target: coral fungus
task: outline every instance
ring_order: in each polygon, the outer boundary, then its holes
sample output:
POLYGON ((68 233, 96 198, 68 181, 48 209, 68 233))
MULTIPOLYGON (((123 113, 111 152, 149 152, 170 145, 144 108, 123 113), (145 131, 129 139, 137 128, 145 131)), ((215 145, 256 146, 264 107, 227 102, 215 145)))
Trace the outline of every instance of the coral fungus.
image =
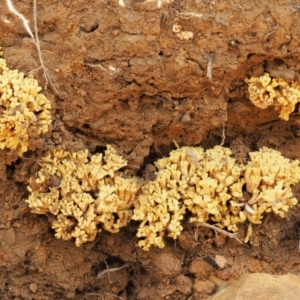
POLYGON ((250 155, 251 160, 249 162, 246 166, 245 175, 246 191, 252 196, 250 196, 245 193, 245 199, 247 199, 244 211, 249 221, 256 224, 260 224, 264 214, 269 212, 273 212, 281 217, 284 217, 289 208, 293 206, 297 203, 297 199, 293 196, 292 191, 290 186, 300 182, 300 168, 298 160, 291 161, 288 159, 283 157, 279 151, 278 151, 264 147, 257 152, 251 152, 250 155))
POLYGON ((269 107, 267 106, 273 105, 275 109, 280 111, 279 117, 284 120, 288 120, 290 114, 295 110, 295 106, 300 100, 300 86, 298 82, 293 82, 290 84, 280 78, 271 78, 269 74, 265 73, 263 76, 257 77, 252 77, 249 79, 245 80, 248 85, 249 96, 252 103, 256 106, 263 109, 269 107))
POLYGON ((234 232, 238 229, 236 224, 244 222, 248 219, 252 223, 259 224, 266 213, 273 212, 283 218, 289 208, 295 205, 298 201, 293 197, 290 185, 300 182, 300 173, 299 160, 291 161, 285 158, 277 151, 263 147, 259 152, 250 153, 251 160, 246 166, 238 163, 231 156, 231 151, 227 148, 218 146, 206 151, 199 147, 183 147, 171 152, 169 157, 158 160, 156 166, 158 170, 156 179, 143 185, 135 203, 133 219, 142 221, 138 230, 138 237, 142 238, 138 245, 147 250, 153 245, 164 248, 163 235, 167 232, 170 237, 176 239, 182 230, 181 222, 187 210, 192 213, 191 222, 213 222, 218 226, 234 232))
POLYGON ((180 234, 182 227, 180 223, 187 209, 192 212, 193 216, 190 221, 205 222, 209 220, 216 222, 221 227, 226 227, 230 230, 237 230, 236 224, 245 221, 246 218, 243 212, 231 203, 242 197, 242 189, 243 181, 240 177, 244 167, 236 163, 234 159, 230 157, 231 153, 229 149, 218 146, 205 152, 201 147, 183 147, 171 152, 169 157, 158 160, 156 163, 158 170, 156 179, 152 182, 146 183, 142 188, 142 192, 137 198, 134 211, 133 219, 143 221, 140 226, 138 232, 138 236, 143 238, 138 244, 147 251, 152 244, 162 248, 164 245, 162 237, 165 231, 174 239, 180 234))
POLYGON ((259 225, 265 213, 273 212, 281 217, 285 217, 286 212, 297 203, 290 186, 300 181, 300 169, 298 160, 291 161, 283 157, 280 152, 263 147, 259 152, 250 152, 250 161, 245 165, 237 163, 228 148, 217 146, 206 151, 199 147, 183 147, 171 152, 169 156, 158 160, 155 164, 157 168, 156 177, 153 181, 147 181, 143 183, 136 177, 124 178, 119 170, 126 165, 126 161, 111 146, 107 146, 104 157, 102 154, 89 155, 87 150, 72 153, 65 151, 52 149, 43 159, 42 167, 35 178, 31 178, 28 189, 31 193, 26 201, 34 213, 44 214, 51 213, 57 216, 51 227, 56 231, 55 237, 67 240, 75 237, 77 246, 94 239, 101 228, 114 233, 126 226, 131 218, 141 222, 137 234, 140 239, 138 245, 148 251, 152 245, 163 248, 165 234, 174 239, 179 236, 183 228, 181 222, 188 210, 191 214, 190 222, 211 223, 234 232, 238 229, 237 224, 247 221, 259 225), (134 208, 132 216, 132 205, 134 208))
MULTIPOLYGON (((15 150, 20 155, 27 151, 31 141, 48 131, 48 127, 51 123, 51 119, 50 110, 51 106, 49 100, 43 95, 39 93, 41 89, 35 79, 25 77, 23 73, 8 68, 4 59, 0 57, 0 149, 9 148, 15 150)), ((3 54, 0 51, 0 56, 3 54)))
POLYGON ((28 188, 31 193, 29 197, 26 201, 31 209, 33 213, 43 214, 52 213, 58 217, 52 224, 52 228, 56 231, 55 236, 66 240, 76 238, 76 245, 79 246, 83 243, 94 240, 97 234, 102 228, 113 233, 118 232, 120 228, 127 225, 132 215, 132 205, 136 193, 140 186, 138 178, 131 178, 125 179, 117 171, 128 163, 119 155, 113 147, 108 146, 104 156, 101 154, 89 155, 88 150, 84 150, 73 153, 66 151, 52 149, 43 159, 42 166, 35 179, 31 177, 28 188), (54 179, 59 185, 53 185, 54 179))

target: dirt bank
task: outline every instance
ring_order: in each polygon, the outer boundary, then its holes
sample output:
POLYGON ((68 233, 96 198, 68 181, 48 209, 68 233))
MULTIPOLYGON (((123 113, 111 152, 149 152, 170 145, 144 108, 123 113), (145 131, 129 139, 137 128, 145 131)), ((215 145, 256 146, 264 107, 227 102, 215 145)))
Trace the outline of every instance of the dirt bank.
MULTIPOLYGON (((300 159, 300 125, 298 107, 287 122, 280 120, 273 108, 262 110, 253 106, 248 98, 245 78, 268 72, 289 80, 299 81, 300 57, 300 6, 293 1, 270 0, 256 1, 233 0, 229 1, 191 0, 179 1, 101 0, 90 2, 80 0, 57 1, 39 0, 37 6, 39 37, 44 61, 57 92, 49 84, 44 93, 51 101, 53 122, 48 134, 30 146, 35 150, 25 156, 38 158, 53 144, 64 149, 75 150, 87 147, 93 153, 102 151, 107 144, 114 144, 128 161, 132 173, 142 174, 145 166, 175 148, 173 139, 180 145, 199 145, 209 148, 222 143, 231 148, 239 160, 247 161, 247 153, 264 146, 280 150, 287 158, 300 159)), ((25 182, 38 168, 38 163, 18 158, 9 150, 0 150, 0 242, 0 289, 3 299, 125 299, 205 299, 222 287, 231 283, 245 273, 262 272, 273 274, 298 274, 300 270, 297 235, 293 225, 300 220, 298 204, 283 220, 272 215, 264 220, 263 225, 255 225, 251 245, 243 246, 208 229, 196 229, 185 220, 183 232, 177 242, 167 239, 167 247, 163 250, 153 249, 148 253, 136 247, 137 224, 133 222, 118 234, 103 233, 94 241, 76 249, 73 241, 64 242, 55 238, 46 216, 31 214, 24 200, 28 195, 25 182), (97 279, 96 275, 105 269, 123 267, 126 263, 126 267, 97 279), (223 257, 225 263, 221 266, 216 263, 216 255, 223 257)), ((43 87, 45 83, 36 49, 21 21, 3 5, 0 14, 0 42, 8 65, 36 78, 43 87)), ((22 0, 14 3, 16 9, 24 14, 32 26, 32 1, 22 0)), ((241 224, 238 236, 243 239, 247 226, 241 224)), ((299 198, 299 185, 293 190, 299 198)))

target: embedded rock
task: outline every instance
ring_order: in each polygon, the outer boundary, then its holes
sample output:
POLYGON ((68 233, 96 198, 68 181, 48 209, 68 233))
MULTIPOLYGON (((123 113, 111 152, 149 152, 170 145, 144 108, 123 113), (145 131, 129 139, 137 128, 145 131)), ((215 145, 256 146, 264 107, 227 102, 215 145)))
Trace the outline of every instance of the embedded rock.
POLYGON ((243 275, 240 279, 227 288, 220 291, 210 299, 213 300, 233 300, 231 299, 240 300, 266 300, 264 299, 273 300, 277 299, 284 300, 298 300, 300 291, 300 279, 298 276, 290 274, 284 275, 272 275, 264 273, 255 273, 251 274, 247 274, 243 275))

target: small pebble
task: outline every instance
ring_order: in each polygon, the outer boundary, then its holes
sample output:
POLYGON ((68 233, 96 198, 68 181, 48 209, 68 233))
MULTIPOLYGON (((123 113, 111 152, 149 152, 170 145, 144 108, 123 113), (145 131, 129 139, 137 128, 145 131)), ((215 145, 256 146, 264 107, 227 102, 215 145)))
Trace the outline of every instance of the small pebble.
POLYGON ((184 295, 188 295, 192 293, 193 282, 192 281, 190 278, 182 274, 179 274, 175 279, 176 286, 178 291, 184 295))
POLYGON ((13 226, 14 228, 18 228, 21 227, 21 223, 19 222, 14 222, 13 226))
POLYGON ((181 117, 181 121, 183 122, 187 122, 191 121, 191 118, 189 114, 187 113, 186 113, 181 117))
POLYGON ((210 280, 202 281, 196 278, 194 283, 193 288, 194 293, 201 294, 212 294, 216 289, 216 288, 215 284, 211 281, 210 280))
POLYGON ((193 274, 198 278, 205 280, 209 278, 213 269, 213 267, 209 264, 203 260, 196 259, 192 261, 189 267, 189 271, 193 274))
POLYGON ((112 33, 114 37, 115 35, 115 37, 119 35, 120 31, 119 30, 114 30, 112 33))
POLYGON ((164 252, 158 252, 160 253, 155 253, 152 258, 152 260, 156 268, 160 275, 165 276, 170 278, 175 276, 181 273, 182 267, 180 260, 172 253, 164 252))
POLYGON ((216 255, 215 260, 215 261, 220 268, 222 269, 226 266, 227 262, 227 261, 225 257, 220 255, 216 255))
POLYGON ((178 238, 178 243, 180 246, 182 248, 186 250, 192 250, 196 248, 197 244, 193 238, 194 237, 187 232, 188 231, 183 231, 178 238))
POLYGON ((31 283, 29 286, 29 288, 32 293, 36 293, 38 289, 37 285, 35 283, 31 283))

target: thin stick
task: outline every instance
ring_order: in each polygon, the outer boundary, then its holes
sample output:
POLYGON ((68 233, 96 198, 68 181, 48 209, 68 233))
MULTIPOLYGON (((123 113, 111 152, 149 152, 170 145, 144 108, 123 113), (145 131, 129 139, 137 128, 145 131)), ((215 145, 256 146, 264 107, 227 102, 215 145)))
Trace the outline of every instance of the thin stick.
POLYGON ((172 141, 177 149, 181 148, 180 147, 176 141, 177 140, 172 140, 172 141))
POLYGON ((215 53, 214 52, 210 52, 209 55, 208 63, 207 68, 207 72, 206 77, 210 79, 212 79, 212 63, 215 56, 215 53))
POLYGON ((198 227, 197 228, 200 226, 212 229, 220 233, 225 235, 238 241, 239 243, 244 244, 244 243, 237 238, 236 233, 231 233, 218 227, 217 226, 206 223, 197 223, 198 227))
POLYGON ((277 23, 273 31, 270 32, 266 35, 265 39, 267 40, 270 35, 272 34, 278 29, 279 25, 277 23))
POLYGON ((224 117, 226 121, 223 121, 222 128, 222 140, 220 146, 223 146, 226 138, 226 126, 225 122, 227 121, 227 112, 226 110, 223 114, 223 118, 224 117))
POLYGON ((48 82, 50 82, 50 84, 54 90, 57 95, 58 93, 58 92, 54 85, 54 84, 51 78, 47 72, 47 70, 44 64, 44 60, 43 59, 41 50, 40 45, 40 43, 38 35, 37 15, 37 7, 36 0, 33 0, 33 17, 34 21, 35 39, 35 43, 37 50, 40 63, 42 68, 44 72, 44 75, 46 82, 44 89, 46 90, 47 88, 48 82))
POLYGON ((85 63, 86 66, 93 67, 99 67, 101 70, 106 71, 107 71, 100 63, 98 64, 93 64, 85 63))
POLYGON ((29 21, 21 14, 14 8, 10 0, 6 0, 7 6, 11 12, 19 17, 23 22, 23 24, 26 30, 29 34, 33 40, 36 45, 35 41, 34 36, 29 26, 29 21))
POLYGON ((99 279, 105 275, 106 274, 117 271, 121 270, 130 266, 131 266, 131 263, 127 263, 125 264, 121 267, 115 268, 107 269, 98 273, 96 277, 98 279, 99 279))
MULTIPOLYGON (((116 298, 123 300, 123 298, 118 296, 114 294, 108 293, 108 292, 104 294, 106 295, 110 295, 114 297, 118 297, 116 298)), ((84 295, 96 295, 101 297, 101 299, 104 299, 102 295, 98 293, 88 293, 84 295)))
POLYGON ((110 74, 108 75, 114 75, 112 74, 117 73, 121 71, 121 69, 119 68, 114 68, 116 67, 109 66, 108 70, 101 65, 100 63, 98 64, 93 64, 85 63, 86 66, 93 67, 98 67, 102 70, 108 73, 110 74))
POLYGON ((198 14, 190 12, 191 13, 179 13, 177 10, 176 12, 179 18, 185 19, 189 19, 194 17, 197 18, 202 18, 203 14, 198 14))
POLYGON ((107 293, 109 292, 105 293, 105 295, 109 295, 117 298, 118 299, 123 300, 123 298, 111 293, 107 293))
POLYGON ((220 146, 223 146, 225 141, 226 136, 225 133, 225 122, 223 122, 222 128, 223 126, 222 131, 222 140, 220 146))
POLYGON ((31 30, 29 25, 29 21, 25 18, 23 14, 19 13, 14 7, 12 4, 11 0, 6 0, 6 2, 8 9, 22 20, 24 27, 32 39, 33 42, 37 50, 40 63, 41 66, 44 72, 44 75, 46 82, 44 89, 46 89, 49 81, 55 93, 59 94, 58 93, 58 92, 53 83, 53 82, 47 72, 47 70, 44 64, 38 36, 37 15, 37 9, 36 0, 33 0, 33 17, 35 34, 33 34, 31 30))

